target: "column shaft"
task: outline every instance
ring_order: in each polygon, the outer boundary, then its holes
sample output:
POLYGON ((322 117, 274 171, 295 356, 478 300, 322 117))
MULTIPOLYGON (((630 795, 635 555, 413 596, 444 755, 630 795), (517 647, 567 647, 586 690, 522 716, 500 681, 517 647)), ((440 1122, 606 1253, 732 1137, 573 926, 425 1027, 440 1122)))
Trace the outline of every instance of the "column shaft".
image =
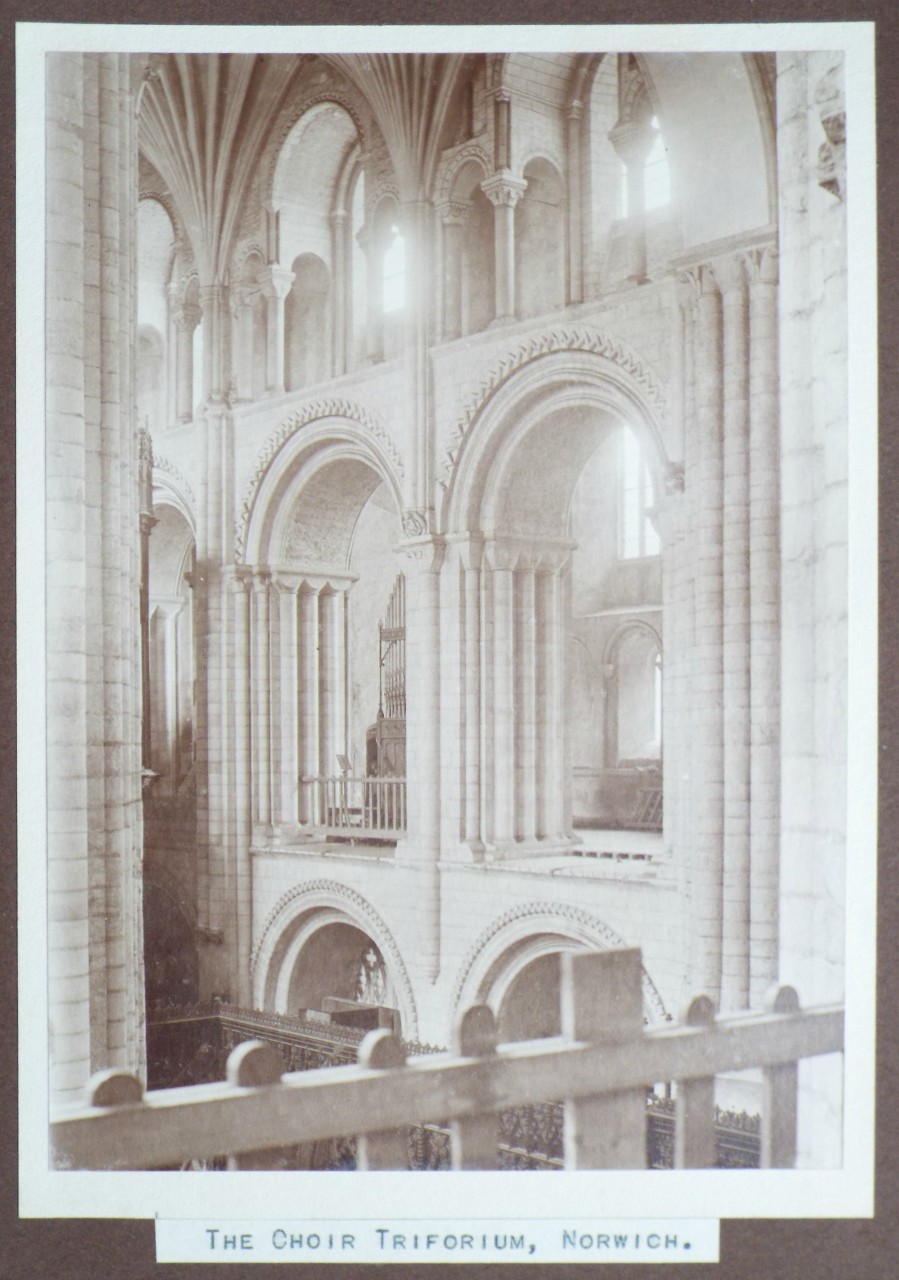
POLYGON ((721 710, 723 687, 722 654, 722 613, 723 591, 722 554, 721 299, 709 270, 702 268, 702 292, 698 302, 697 404, 700 457, 696 523, 696 598, 695 644, 696 664, 693 760, 695 772, 692 898, 693 935, 692 986, 718 997, 721 978, 723 859, 723 741, 721 710))
POLYGON ((758 1005, 777 976, 780 830, 780 598, 778 390, 777 285, 769 266, 770 255, 765 254, 750 287, 750 527, 749 531, 751 635, 751 809, 752 864, 750 870, 750 995, 753 1005, 758 1005))
POLYGON ((537 771, 536 748, 536 710, 537 688, 535 607, 535 575, 532 567, 520 567, 514 576, 514 641, 513 650, 515 695, 514 708, 516 775, 515 834, 518 840, 533 840, 536 835, 536 783, 537 771))
POLYGON ((749 997, 749 869, 750 847, 749 814, 750 789, 749 574, 748 363, 748 327, 746 282, 741 259, 723 263, 718 273, 723 295, 723 660, 724 838, 721 1006, 728 1008, 746 1007, 749 997))
POLYGON ((271 684, 270 627, 270 593, 268 575, 258 574, 253 579, 253 644, 254 666, 253 674, 254 730, 255 822, 264 828, 270 827, 272 818, 271 795, 272 791, 271 760, 270 694, 271 684))

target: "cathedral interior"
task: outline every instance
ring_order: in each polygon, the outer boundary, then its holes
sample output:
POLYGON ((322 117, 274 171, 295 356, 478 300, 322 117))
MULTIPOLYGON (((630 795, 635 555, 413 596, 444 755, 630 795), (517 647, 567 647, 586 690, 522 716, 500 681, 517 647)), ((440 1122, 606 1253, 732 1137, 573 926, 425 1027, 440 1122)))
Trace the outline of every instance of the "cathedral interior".
MULTIPOLYGON (((702 990, 723 1010, 758 1009, 773 982, 793 982, 806 1003, 843 997, 846 815, 847 514, 846 129, 842 57, 836 53, 540 53, 526 54, 50 54, 47 81, 47 611, 51 1095, 65 1101, 99 1068, 116 1065, 160 1078, 165 1027, 192 1009, 231 1008, 324 1028, 389 1025, 418 1045, 446 1046, 456 1013, 479 1000, 494 1008, 505 1041, 558 1033, 559 955, 588 948, 641 946, 645 1021, 665 1022, 702 990)), ((825 1067, 810 1069, 804 1159, 839 1162, 839 1091, 825 1067)))

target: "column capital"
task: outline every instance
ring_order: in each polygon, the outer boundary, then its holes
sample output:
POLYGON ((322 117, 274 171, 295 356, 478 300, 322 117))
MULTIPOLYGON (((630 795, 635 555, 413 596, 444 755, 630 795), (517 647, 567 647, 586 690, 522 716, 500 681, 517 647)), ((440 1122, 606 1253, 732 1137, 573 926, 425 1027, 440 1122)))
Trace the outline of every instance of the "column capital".
POLYGON ((494 90, 494 99, 496 103, 507 103, 511 102, 511 92, 505 85, 501 85, 494 90))
POLYGON ((569 121, 579 122, 583 115, 584 104, 580 99, 575 98, 568 104, 567 117, 569 121))
POLYGON ((502 206, 514 208, 527 188, 527 181, 514 178, 509 170, 503 170, 486 179, 480 184, 480 188, 494 207, 502 206))
POLYGON ((454 200, 450 199, 437 204, 436 208, 445 226, 463 225, 470 214, 473 206, 471 201, 454 200))
POLYGON ((173 317, 176 326, 179 330, 193 332, 202 319, 202 309, 194 304, 184 304, 174 312, 173 317))
POLYGON ((244 566, 231 564, 223 567, 222 572, 222 583, 225 589, 235 594, 246 594, 252 583, 252 571, 244 566))
POLYGON ((648 121, 632 120, 624 120, 617 123, 608 133, 608 137, 618 156, 628 168, 644 164, 654 142, 658 132, 648 121))
POLYGON ((746 269, 750 286, 761 284, 777 285, 779 277, 779 257, 777 249, 774 245, 750 249, 746 251, 744 256, 746 269))
POLYGON ((744 292, 747 286, 747 271, 746 254, 739 251, 715 260, 709 264, 718 288, 722 295, 731 293, 744 292))
POLYGON ((271 265, 258 274, 258 285, 267 298, 281 301, 286 297, 294 280, 294 273, 276 265, 271 265))
POLYGON ((476 532, 466 535, 459 535, 451 540, 456 550, 461 567, 465 570, 477 570, 481 568, 484 556, 484 536, 476 532))
POLYGON ((438 536, 424 536, 417 538, 410 538, 399 544, 397 549, 409 566, 407 572, 437 574, 441 570, 446 549, 446 544, 443 538, 438 536))

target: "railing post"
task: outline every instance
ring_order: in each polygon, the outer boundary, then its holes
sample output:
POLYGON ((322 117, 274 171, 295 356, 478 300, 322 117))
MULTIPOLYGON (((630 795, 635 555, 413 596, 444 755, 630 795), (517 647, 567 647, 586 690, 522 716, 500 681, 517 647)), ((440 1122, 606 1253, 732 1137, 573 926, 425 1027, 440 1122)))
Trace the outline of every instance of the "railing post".
MULTIPOLYGON (((485 1090, 486 1096, 477 1099, 473 1105, 483 1102, 485 1106, 483 1111, 476 1110, 471 1114, 453 1121, 450 1126, 451 1140, 451 1166, 453 1170, 496 1170, 499 1136, 499 1115, 492 1106, 490 1094, 485 1090)), ((460 1056, 474 1058, 492 1058, 496 1053, 497 1030, 493 1013, 487 1005, 475 1005, 464 1013, 455 1027, 453 1037, 453 1052, 460 1056)))
MULTIPOLYGON (((639 948, 603 952, 563 953, 561 957, 561 1022, 563 1035, 573 1040, 616 1045, 639 1040, 642 1035, 642 966, 639 948)), ((640 1087, 606 1095, 564 1100, 564 1148, 566 1169, 645 1169, 645 1088, 640 1087)))
MULTIPOLYGON (((357 1169, 363 1171, 386 1170, 404 1170, 408 1168, 407 1136, 405 1128, 400 1128, 359 1134, 357 1146, 357 1169)), ((361 1066, 374 1070, 383 1070, 403 1067, 407 1059, 401 1042, 388 1030, 383 1028, 368 1033, 360 1045, 358 1059, 361 1066)))
MULTIPOLYGON (((714 1077, 677 1081, 674 1167, 678 1169, 714 1167, 716 1158, 714 1115, 714 1077)), ((708 995, 697 995, 690 1003, 681 1021, 684 1026, 709 1029, 713 1024, 715 1019, 715 1004, 708 995)))
MULTIPOLYGON (((226 1079, 230 1085, 243 1088, 256 1088, 279 1084, 282 1073, 282 1065, 277 1050, 259 1040, 251 1040, 237 1046, 227 1058, 226 1079)), ((235 1155, 229 1154, 227 1158, 228 1171, 251 1170, 271 1170, 283 1168, 283 1148, 267 1148, 235 1155)))
MULTIPOLYGON (((765 1068, 763 1072, 762 1122, 760 1168, 791 1168, 795 1165, 797 1130, 798 1067, 796 1061, 765 1068)), ((790 985, 772 988, 766 1000, 767 1011, 774 1013, 797 1013, 801 1006, 796 992, 790 985)))

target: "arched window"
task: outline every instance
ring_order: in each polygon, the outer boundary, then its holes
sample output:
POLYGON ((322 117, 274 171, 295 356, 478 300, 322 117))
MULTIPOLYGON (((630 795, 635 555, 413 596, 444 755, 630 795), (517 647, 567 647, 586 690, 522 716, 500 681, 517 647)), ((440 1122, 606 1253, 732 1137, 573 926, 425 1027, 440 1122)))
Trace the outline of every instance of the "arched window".
POLYGON ((648 629, 633 627, 623 632, 616 649, 615 667, 616 701, 616 738, 614 763, 619 766, 659 761, 661 754, 661 655, 657 639, 648 629))
POLYGON ((670 171, 667 154, 667 148, 658 125, 658 117, 653 117, 651 123, 657 132, 644 166, 644 207, 647 212, 667 206, 670 202, 671 196, 670 171))
MULTIPOLYGON (((671 178, 667 147, 658 123, 658 118, 654 116, 649 123, 655 131, 655 136, 643 165, 644 212, 649 212, 669 206, 671 199, 671 178)), ((618 167, 618 217, 623 220, 630 215, 628 195, 628 173, 626 164, 620 159, 618 167)))
POLYGON ((560 309, 565 305, 565 209, 564 188, 560 174, 548 160, 540 158, 529 161, 522 173, 528 185, 515 210, 516 230, 516 258, 517 314, 522 318, 560 309))

